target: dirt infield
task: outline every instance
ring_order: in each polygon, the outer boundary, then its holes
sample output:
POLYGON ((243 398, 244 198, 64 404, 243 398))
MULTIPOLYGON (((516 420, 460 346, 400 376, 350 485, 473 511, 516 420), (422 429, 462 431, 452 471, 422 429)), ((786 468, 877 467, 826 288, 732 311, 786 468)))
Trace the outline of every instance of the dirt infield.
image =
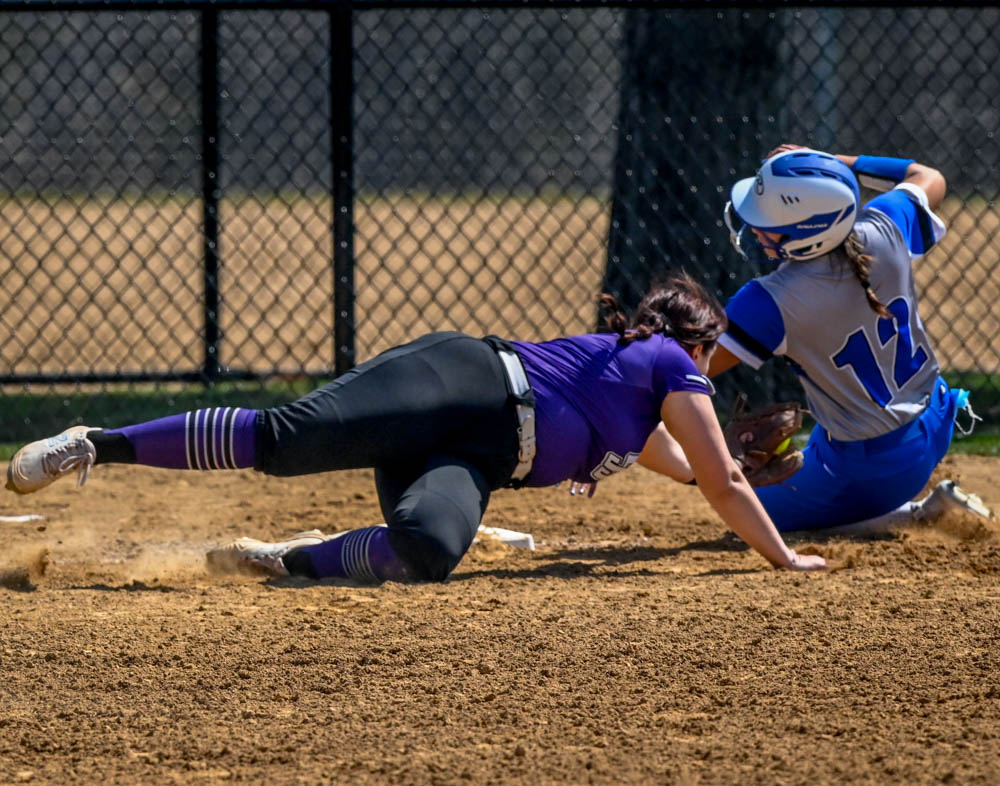
MULTIPOLYGON (((533 555, 496 544, 478 545, 444 585, 357 587, 210 577, 201 568, 206 545, 243 534, 272 538, 314 526, 331 530, 379 520, 370 475, 358 472, 285 480, 243 472, 200 474, 101 466, 81 492, 69 480, 27 499, 3 492, 2 515, 44 515, 41 521, 0 524, 0 783, 203 783, 217 781, 368 784, 569 783, 997 783, 1000 753, 1000 528, 959 519, 877 540, 798 538, 795 546, 825 554, 838 569, 824 576, 777 573, 728 535, 696 491, 637 469, 603 482, 592 501, 570 497, 564 489, 499 492, 486 523, 533 532, 539 546, 533 555)), ((998 509, 1000 460, 951 455, 943 468, 998 509)))

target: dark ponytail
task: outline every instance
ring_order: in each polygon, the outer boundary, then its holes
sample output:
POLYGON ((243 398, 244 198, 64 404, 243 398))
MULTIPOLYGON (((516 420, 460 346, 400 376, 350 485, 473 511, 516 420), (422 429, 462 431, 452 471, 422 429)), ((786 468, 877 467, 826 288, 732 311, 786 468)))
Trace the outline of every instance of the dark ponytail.
POLYGON ((688 274, 682 272, 668 277, 655 283, 639 304, 629 323, 613 295, 601 294, 599 303, 611 313, 605 314, 605 323, 612 332, 619 333, 619 344, 626 345, 635 340, 645 340, 655 333, 671 337, 688 346, 714 343, 727 327, 726 315, 718 300, 688 274))

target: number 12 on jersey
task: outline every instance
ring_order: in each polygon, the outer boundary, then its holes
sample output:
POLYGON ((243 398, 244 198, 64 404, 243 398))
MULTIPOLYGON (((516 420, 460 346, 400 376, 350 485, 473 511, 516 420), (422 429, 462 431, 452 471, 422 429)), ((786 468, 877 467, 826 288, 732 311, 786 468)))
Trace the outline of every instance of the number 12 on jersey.
MULTIPOLYGON (((909 326, 909 306, 905 298, 901 297, 890 302, 888 309, 892 315, 891 319, 879 318, 876 330, 881 347, 886 346, 893 336, 897 337, 892 374, 896 390, 901 389, 920 369, 928 359, 928 353, 919 345, 914 353, 909 326)), ((849 335, 844 345, 832 358, 837 368, 850 367, 873 401, 885 408, 889 404, 893 396, 888 386, 864 331, 860 328, 849 335)))

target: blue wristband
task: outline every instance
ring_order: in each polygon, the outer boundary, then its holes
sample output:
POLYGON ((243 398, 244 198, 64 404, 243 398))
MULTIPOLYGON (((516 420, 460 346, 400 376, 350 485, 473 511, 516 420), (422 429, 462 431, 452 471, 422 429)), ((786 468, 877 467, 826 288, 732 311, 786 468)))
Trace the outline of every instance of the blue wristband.
POLYGON ((858 156, 852 168, 856 175, 866 175, 878 179, 890 180, 895 183, 899 183, 905 179, 908 166, 914 163, 913 159, 904 159, 898 158, 869 156, 858 156))

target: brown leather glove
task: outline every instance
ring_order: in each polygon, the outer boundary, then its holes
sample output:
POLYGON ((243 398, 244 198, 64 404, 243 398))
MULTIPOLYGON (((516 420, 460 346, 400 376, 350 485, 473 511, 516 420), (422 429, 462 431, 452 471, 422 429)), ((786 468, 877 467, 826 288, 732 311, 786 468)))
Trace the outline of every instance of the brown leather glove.
POLYGON ((802 427, 802 408, 795 402, 775 404, 744 413, 736 412, 724 429, 724 434, 729 451, 752 486, 761 486, 782 483, 801 468, 804 458, 802 452, 786 444, 781 452, 776 451, 802 427))

